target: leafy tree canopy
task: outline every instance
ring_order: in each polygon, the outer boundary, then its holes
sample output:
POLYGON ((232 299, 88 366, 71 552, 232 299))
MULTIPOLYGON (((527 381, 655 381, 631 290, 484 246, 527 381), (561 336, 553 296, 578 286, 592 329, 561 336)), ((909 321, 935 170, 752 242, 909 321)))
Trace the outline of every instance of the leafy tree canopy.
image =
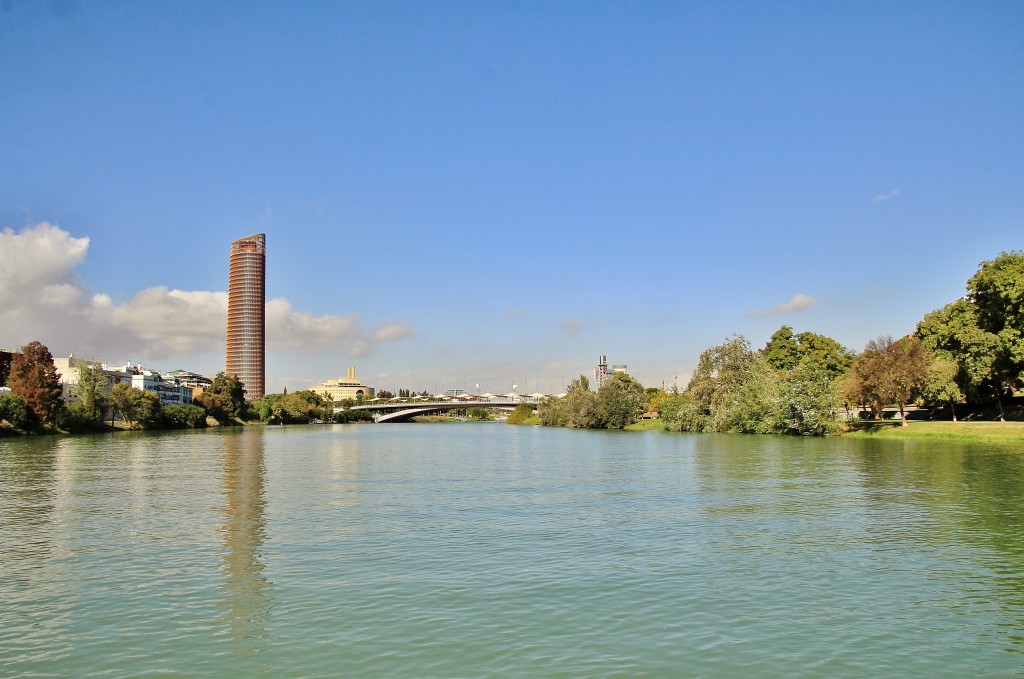
POLYGON ((21 398, 45 427, 54 426, 63 404, 62 396, 63 392, 51 354, 47 347, 38 341, 33 341, 21 348, 20 353, 13 358, 7 383, 13 394, 21 398))
POLYGON ((762 351, 765 361, 772 367, 783 372, 789 372, 800 365, 811 364, 824 371, 832 380, 848 372, 855 355, 853 351, 847 349, 830 337, 811 332, 794 333, 791 327, 785 325, 773 334, 762 351))

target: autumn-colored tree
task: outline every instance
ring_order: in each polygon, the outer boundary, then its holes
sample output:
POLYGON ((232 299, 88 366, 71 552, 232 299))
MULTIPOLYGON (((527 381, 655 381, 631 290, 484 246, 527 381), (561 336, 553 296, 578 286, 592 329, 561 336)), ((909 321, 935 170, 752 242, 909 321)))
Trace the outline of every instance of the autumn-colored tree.
POLYGON ((869 342, 864 351, 854 362, 846 386, 847 395, 851 399, 870 406, 877 419, 885 405, 898 404, 902 423, 906 425, 905 404, 909 402, 913 394, 927 383, 930 375, 933 358, 927 347, 913 335, 895 341, 885 335, 869 342))
POLYGON ((47 347, 38 341, 33 341, 21 348, 20 353, 13 358, 7 383, 13 394, 21 398, 36 416, 44 427, 51 427, 56 423, 58 415, 63 405, 62 396, 63 392, 54 363, 52 355, 47 347))

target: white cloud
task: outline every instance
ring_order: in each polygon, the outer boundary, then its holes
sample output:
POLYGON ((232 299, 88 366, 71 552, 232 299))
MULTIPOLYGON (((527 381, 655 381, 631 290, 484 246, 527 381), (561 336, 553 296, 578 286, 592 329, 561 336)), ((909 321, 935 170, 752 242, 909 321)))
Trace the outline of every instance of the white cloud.
MULTIPOLYGON (((126 302, 116 303, 107 293, 93 293, 75 276, 75 268, 84 261, 89 245, 89 238, 74 238, 57 226, 45 223, 13 232, 10 228, 0 232, 0 346, 18 347, 32 339, 40 339, 59 355, 72 352, 113 361, 132 359, 153 360, 224 352, 227 311, 227 293, 223 291, 185 291, 159 286, 144 289, 126 302)), ((360 326, 357 316, 316 315, 295 310, 286 298, 267 301, 267 350, 316 356, 340 351, 353 355, 371 355, 380 343, 401 341, 412 333, 411 327, 399 321, 367 329, 360 326)))
POLYGON ((899 188, 894 188, 887 192, 876 195, 872 200, 873 203, 877 203, 885 201, 898 196, 901 192, 899 188))
POLYGON ((373 334, 374 339, 383 342, 392 342, 401 340, 412 335, 413 331, 411 326, 403 322, 395 322, 378 327, 373 334))
POLYGON ((512 311, 505 312, 504 316, 507 318, 521 318, 525 313, 521 310, 514 310, 512 311))
POLYGON ((782 314, 788 314, 803 311, 817 305, 817 299, 808 295, 798 293, 791 298, 788 302, 772 307, 766 310, 752 310, 748 312, 747 316, 764 316, 782 314))
POLYGON ((73 269, 84 261, 89 244, 89 238, 74 238, 58 227, 44 222, 15 233, 10 227, 0 231, 0 307, 4 308, 21 303, 28 297, 37 302, 52 303, 51 295, 66 297, 67 292, 63 285, 76 286, 78 282, 73 269))

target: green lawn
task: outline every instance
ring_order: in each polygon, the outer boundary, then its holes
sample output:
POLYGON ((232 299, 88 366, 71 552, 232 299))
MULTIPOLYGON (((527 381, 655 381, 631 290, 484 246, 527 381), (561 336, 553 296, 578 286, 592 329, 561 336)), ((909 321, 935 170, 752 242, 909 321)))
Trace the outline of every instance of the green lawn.
POLYGON ((665 431, 665 424, 659 419, 653 419, 651 420, 641 420, 633 424, 626 426, 624 430, 631 431, 665 431))
POLYGON ((866 423, 856 430, 845 433, 842 435, 858 438, 894 439, 983 441, 1018 442, 1024 443, 1024 422, 959 422, 943 421, 937 422, 911 421, 905 427, 895 423, 874 424, 866 423))

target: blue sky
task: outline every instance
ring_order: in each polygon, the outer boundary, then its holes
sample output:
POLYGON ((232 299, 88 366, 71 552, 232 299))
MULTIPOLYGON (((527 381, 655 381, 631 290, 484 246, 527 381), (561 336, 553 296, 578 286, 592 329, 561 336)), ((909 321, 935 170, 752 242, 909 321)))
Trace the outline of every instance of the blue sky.
POLYGON ((856 350, 876 335, 909 333, 922 315, 958 297, 980 261, 1022 246, 1024 203, 1024 4, 1019 2, 939 3, 322 2, 178 3, 1 0, 0 22, 0 346, 17 346, 38 337, 55 352, 211 372, 223 369, 223 299, 230 241, 255 232, 268 233, 269 369, 269 389, 300 388, 357 367, 360 378, 379 387, 554 391, 606 354, 650 386, 685 379, 702 350, 737 332, 759 347, 782 324, 829 335, 856 350))

